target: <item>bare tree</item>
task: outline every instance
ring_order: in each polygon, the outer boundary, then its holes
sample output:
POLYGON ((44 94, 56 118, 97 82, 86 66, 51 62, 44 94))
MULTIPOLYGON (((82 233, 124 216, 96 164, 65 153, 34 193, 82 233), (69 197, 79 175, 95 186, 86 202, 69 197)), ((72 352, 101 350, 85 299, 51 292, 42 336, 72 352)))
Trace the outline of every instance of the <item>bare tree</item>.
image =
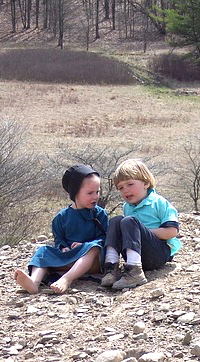
POLYGON ((183 151, 181 154, 181 161, 177 162, 176 167, 173 167, 173 172, 178 178, 178 183, 176 183, 176 188, 178 188, 179 195, 181 189, 182 196, 186 200, 189 198, 192 202, 195 211, 199 211, 200 187, 200 140, 198 137, 195 142, 189 141, 183 147, 183 151))
POLYGON ((1 214, 0 223, 1 233, 0 240, 0 244, 4 241, 11 239, 17 241, 23 238, 33 218, 33 210, 29 210, 27 202, 31 205, 31 201, 41 191, 40 186, 43 182, 44 176, 43 168, 38 159, 31 155, 30 154, 24 155, 24 149, 22 152, 22 145, 24 141, 25 131, 18 124, 13 121, 7 121, 1 118, 0 131, 0 216, 1 214))
MULTIPOLYGON (((20 12, 20 14, 24 30, 25 29, 30 29, 31 25, 31 16, 32 0, 18 0, 18 4, 20 12)), ((14 1, 16 0, 11 0, 14 1)))
POLYGON ((64 3, 63 5, 64 0, 59 0, 59 36, 58 47, 59 45, 62 50, 63 48, 63 33, 64 17, 64 3))
POLYGON ((39 16, 40 4, 40 0, 36 0, 35 3, 35 7, 36 21, 36 28, 39 28, 39 16))
POLYGON ((43 25, 44 29, 47 29, 48 22, 49 10, 49 4, 48 0, 43 0, 43 25))
POLYGON ((116 0, 112 0, 111 6, 112 12, 112 29, 115 30, 116 28, 116 0))
POLYGON ((11 14, 12 28, 12 32, 15 33, 16 31, 16 0, 11 0, 10 7, 11 5, 11 14))
POLYGON ((96 33, 95 38, 96 40, 100 38, 99 31, 99 8, 100 0, 96 0, 96 33))
POLYGON ((144 41, 144 51, 146 50, 147 42, 149 36, 153 37, 152 28, 156 33, 165 34, 165 10, 173 7, 174 1, 154 0, 80 0, 76 1, 68 0, 9 0, 1 7, 9 6, 11 11, 11 21, 12 31, 16 33, 16 24, 19 18, 21 18, 23 29, 29 29, 34 22, 36 28, 40 28, 39 16, 44 29, 48 29, 54 36, 58 38, 58 44, 62 49, 63 45, 63 39, 65 35, 69 42, 73 42, 76 38, 81 42, 83 38, 81 32, 80 24, 83 24, 86 29, 87 49, 89 49, 89 41, 95 40, 100 38, 101 28, 105 30, 105 26, 109 26, 109 30, 119 30, 119 38, 134 38, 138 35, 139 40, 142 34, 144 41), (77 14, 81 14, 80 19, 77 14), (83 14, 87 16, 85 20, 83 14), (107 21, 109 18, 109 25, 107 21), (104 22, 106 19, 106 25, 104 22))
POLYGON ((143 16, 142 27, 143 31, 142 29, 143 35, 143 50, 145 54, 147 47, 147 37, 148 31, 149 19, 147 15, 145 13, 143 16))
MULTIPOLYGON (((84 26, 86 37, 86 47, 87 51, 89 50, 90 34, 90 30, 91 24, 90 26, 91 18, 91 4, 90 0, 84 0, 83 3, 83 12, 85 16, 86 22, 85 26, 84 26)), ((83 24, 83 21, 82 22, 83 24)))
POLYGON ((109 18, 110 7, 109 4, 109 0, 104 0, 104 4, 105 14, 105 19, 108 20, 109 18))
POLYGON ((31 12, 32 2, 31 0, 27 0, 26 11, 26 29, 30 29, 31 19, 31 12))

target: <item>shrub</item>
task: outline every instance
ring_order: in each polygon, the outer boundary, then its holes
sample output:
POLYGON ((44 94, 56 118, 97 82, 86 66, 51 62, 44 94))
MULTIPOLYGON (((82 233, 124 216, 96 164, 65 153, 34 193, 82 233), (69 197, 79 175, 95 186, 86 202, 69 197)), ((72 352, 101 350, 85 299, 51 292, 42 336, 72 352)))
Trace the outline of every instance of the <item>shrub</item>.
POLYGON ((43 82, 75 83, 88 84, 130 84, 135 81, 133 75, 127 66, 117 61, 92 53, 82 51, 80 52, 55 49, 16 49, 0 53, 0 78, 9 80, 13 79, 17 80, 43 82))
POLYGON ((151 70, 163 76, 172 78, 173 79, 180 81, 199 81, 200 79, 200 65, 196 63, 190 59, 185 57, 185 56, 174 54, 162 54, 164 55, 156 56, 150 60, 148 65, 150 69, 151 70))
POLYGON ((180 197, 180 192, 185 202, 191 201, 195 211, 198 212, 200 211, 200 139, 198 136, 191 138, 182 146, 181 154, 181 162, 176 160, 176 163, 172 170, 174 174, 177 178, 176 183, 174 190, 177 191, 178 197, 180 197))
POLYGON ((1 214, 0 223, 1 234, 0 237, 0 245, 7 243, 16 243, 25 237, 34 219, 35 213, 32 207, 32 201, 40 191, 40 186, 43 181, 43 169, 38 159, 31 154, 26 155, 22 146, 25 140, 25 130, 13 121, 7 121, 0 116, 0 216, 1 214))

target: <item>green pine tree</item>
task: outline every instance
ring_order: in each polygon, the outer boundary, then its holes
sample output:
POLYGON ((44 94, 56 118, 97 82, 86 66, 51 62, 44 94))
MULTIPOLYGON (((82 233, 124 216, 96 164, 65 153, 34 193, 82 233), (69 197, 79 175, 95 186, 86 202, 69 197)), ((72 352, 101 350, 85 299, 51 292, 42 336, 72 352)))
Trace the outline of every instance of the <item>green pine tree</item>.
POLYGON ((176 44, 180 46, 192 46, 199 59, 200 55, 200 0, 176 0, 174 5, 174 9, 166 10, 166 28, 168 33, 172 34, 173 44, 177 43, 176 44))

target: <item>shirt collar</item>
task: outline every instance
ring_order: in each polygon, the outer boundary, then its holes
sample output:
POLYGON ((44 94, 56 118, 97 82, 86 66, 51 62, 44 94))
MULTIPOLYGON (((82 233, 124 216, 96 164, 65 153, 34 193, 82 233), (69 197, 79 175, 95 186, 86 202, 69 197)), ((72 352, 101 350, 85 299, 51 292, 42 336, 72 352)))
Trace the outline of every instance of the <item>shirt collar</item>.
POLYGON ((127 202, 126 204, 127 204, 131 207, 135 209, 138 208, 142 207, 142 206, 151 204, 153 199, 154 199, 155 195, 155 190, 154 188, 150 188, 148 191, 148 194, 146 198, 144 199, 137 205, 132 204, 127 202))

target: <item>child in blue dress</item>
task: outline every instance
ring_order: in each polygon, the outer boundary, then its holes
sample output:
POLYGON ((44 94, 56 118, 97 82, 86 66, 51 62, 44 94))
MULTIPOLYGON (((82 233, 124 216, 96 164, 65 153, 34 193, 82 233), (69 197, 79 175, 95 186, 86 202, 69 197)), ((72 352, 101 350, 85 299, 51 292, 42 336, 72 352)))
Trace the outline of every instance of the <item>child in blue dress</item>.
POLYGON ((101 285, 107 287, 111 287, 118 290, 125 288, 133 288, 147 282, 144 271, 149 270, 157 269, 172 259, 174 254, 180 249, 181 245, 180 241, 176 237, 179 229, 177 217, 177 210, 164 198, 156 193, 155 188, 155 180, 152 174, 145 164, 134 159, 130 159, 122 163, 115 172, 113 181, 116 187, 125 201, 124 208, 124 216, 116 216, 111 219, 108 227, 106 239, 105 275, 102 279, 101 285), (125 261, 124 268, 122 274, 119 273, 119 259, 120 253, 125 261))
POLYGON ((28 266, 29 271, 29 275, 19 268, 15 272, 15 280, 20 286, 31 294, 38 293, 40 284, 50 271, 62 271, 64 274, 56 281, 49 286, 57 293, 64 293, 73 281, 87 273, 98 273, 102 270, 101 266, 103 265, 105 236, 108 222, 108 217, 106 211, 97 205, 100 189, 100 177, 98 173, 89 166, 81 164, 70 167, 64 174, 62 181, 63 188, 67 191, 73 203, 60 211, 52 221, 52 231, 54 236, 55 246, 43 246, 39 248, 33 256, 28 266))

